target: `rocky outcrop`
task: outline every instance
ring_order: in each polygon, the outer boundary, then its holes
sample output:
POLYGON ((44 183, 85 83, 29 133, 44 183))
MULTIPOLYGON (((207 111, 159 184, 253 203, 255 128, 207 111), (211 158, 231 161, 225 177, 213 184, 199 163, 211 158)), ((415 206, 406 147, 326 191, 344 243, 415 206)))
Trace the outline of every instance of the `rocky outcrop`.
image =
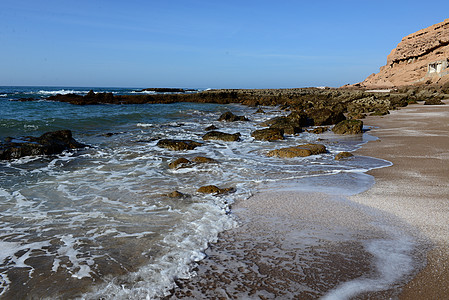
POLYGON ((391 51, 387 58, 387 64, 381 68, 379 73, 371 75, 359 84, 363 87, 374 88, 389 88, 401 86, 410 85, 421 82, 433 83, 436 82, 440 83, 449 82, 449 69, 445 69, 444 64, 449 58, 449 18, 442 22, 418 31, 403 38, 396 48, 391 51), (438 62, 444 63, 439 68, 436 64, 434 70, 429 64, 439 63, 438 62))
POLYGON ((39 137, 6 138, 4 143, 0 143, 0 160, 6 160, 15 159, 27 156, 48 155, 59 154, 66 150, 88 147, 87 145, 77 142, 72 136, 72 132, 69 130, 62 130, 58 131, 50 132, 45 133, 39 137))
POLYGON ((327 151, 326 147, 324 145, 318 144, 302 144, 304 145, 292 146, 294 147, 289 147, 273 150, 267 153, 267 156, 272 157, 288 158, 299 157, 304 157, 317 154, 326 153, 327 151))
POLYGON ((251 136, 255 138, 254 139, 263 141, 267 141, 284 140, 283 130, 282 129, 272 128, 266 128, 264 129, 256 130, 251 133, 251 136))
POLYGON ((197 147, 202 145, 202 143, 197 142, 189 140, 182 140, 166 139, 162 139, 158 141, 157 146, 159 147, 168 149, 173 151, 192 150, 196 148, 197 147))
POLYGON ((332 131, 336 134, 361 134, 363 129, 363 122, 359 120, 346 120, 339 123, 332 128, 332 131))
POLYGON ((202 140, 220 140, 230 142, 235 141, 239 141, 241 135, 240 133, 228 134, 230 133, 225 133, 218 131, 209 131, 209 132, 205 134, 202 138, 204 139, 202 140))

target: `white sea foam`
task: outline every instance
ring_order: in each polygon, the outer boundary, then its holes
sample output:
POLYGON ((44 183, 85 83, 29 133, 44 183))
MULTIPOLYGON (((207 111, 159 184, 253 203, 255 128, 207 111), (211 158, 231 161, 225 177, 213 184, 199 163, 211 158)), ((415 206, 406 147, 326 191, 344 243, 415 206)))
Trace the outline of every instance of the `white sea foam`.
POLYGON ((37 94, 44 95, 55 95, 59 94, 63 95, 70 94, 85 94, 89 92, 87 91, 82 91, 70 90, 62 89, 60 90, 50 90, 52 91, 45 90, 41 90, 37 92, 37 94))
POLYGON ((5 94, 0 94, 0 97, 7 97, 9 95, 5 94))

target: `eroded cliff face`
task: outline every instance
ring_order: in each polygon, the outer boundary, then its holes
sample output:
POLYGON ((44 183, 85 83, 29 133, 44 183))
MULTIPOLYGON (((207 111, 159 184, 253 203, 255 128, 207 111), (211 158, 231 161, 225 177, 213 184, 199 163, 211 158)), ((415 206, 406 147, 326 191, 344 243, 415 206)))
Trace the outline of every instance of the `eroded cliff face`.
POLYGON ((388 88, 409 85, 424 83, 442 83, 449 82, 449 68, 446 66, 449 59, 449 18, 442 22, 418 31, 403 38, 396 48, 391 51, 387 58, 387 64, 380 68, 379 73, 371 75, 359 84, 368 88, 378 88, 383 87, 388 88), (429 64, 433 64, 431 70, 429 74, 429 64))

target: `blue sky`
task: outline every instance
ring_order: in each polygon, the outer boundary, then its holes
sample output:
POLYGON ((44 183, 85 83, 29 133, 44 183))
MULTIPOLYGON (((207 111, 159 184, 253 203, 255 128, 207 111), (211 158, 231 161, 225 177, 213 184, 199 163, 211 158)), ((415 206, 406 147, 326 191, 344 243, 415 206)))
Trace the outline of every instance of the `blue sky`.
POLYGON ((263 1, 220 1, 186 0, 146 1, 128 0, 124 1, 64 0, 0 0, 0 85, 110 86, 125 87, 187 87, 220 88, 280 88, 314 86, 337 86, 361 81, 386 63, 386 57, 404 36, 449 18, 449 1, 431 1, 427 7, 423 1, 263 1))

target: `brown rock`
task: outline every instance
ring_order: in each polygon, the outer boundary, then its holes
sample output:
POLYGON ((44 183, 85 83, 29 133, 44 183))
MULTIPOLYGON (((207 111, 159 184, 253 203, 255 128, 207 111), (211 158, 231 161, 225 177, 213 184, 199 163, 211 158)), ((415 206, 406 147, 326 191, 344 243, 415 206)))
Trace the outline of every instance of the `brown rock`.
POLYGON ((165 148, 175 151, 188 150, 192 150, 196 148, 197 147, 202 145, 202 143, 197 142, 189 140, 183 140, 165 139, 161 139, 157 144, 158 147, 165 148))
POLYGON ((363 123, 362 121, 358 120, 346 120, 339 123, 332 128, 332 131, 336 134, 358 134, 362 133, 363 123))
POLYGON ((428 99, 430 100, 426 100, 424 104, 425 105, 442 105, 446 104, 439 99, 428 99))
POLYGON ((176 199, 185 198, 189 196, 178 191, 173 191, 171 192, 163 195, 170 198, 178 198, 176 199))
POLYGON ((288 158, 299 157, 304 157, 317 154, 326 153, 327 151, 325 146, 321 144, 305 144, 301 145, 290 147, 273 150, 269 152, 268 152, 267 156, 272 157, 288 158))
POLYGON ((203 140, 213 140, 232 141, 238 141, 240 138, 240 133, 231 134, 225 133, 218 131, 211 131, 202 136, 203 140))
POLYGON ((194 158, 193 157, 192 161, 198 164, 209 163, 219 163, 214 159, 206 157, 199 156, 194 158))
POLYGON ((327 127, 317 127, 313 129, 308 131, 309 132, 316 134, 321 134, 327 131, 328 131, 329 128, 327 127))
POLYGON ((348 152, 342 152, 338 153, 335 157, 335 160, 339 160, 355 156, 352 153, 348 152))
POLYGON ((184 158, 179 158, 169 164, 169 167, 172 169, 176 169, 181 168, 188 167, 191 163, 188 159, 184 158))
POLYGON ((257 140, 267 141, 282 140, 284 139, 283 131, 282 129, 272 128, 267 128, 265 129, 255 130, 255 131, 251 133, 251 136, 255 138, 257 140))
POLYGON ((221 189, 214 185, 207 185, 209 186, 204 186, 200 187, 197 191, 198 193, 211 194, 223 194, 235 191, 235 189, 233 188, 227 188, 221 189))

